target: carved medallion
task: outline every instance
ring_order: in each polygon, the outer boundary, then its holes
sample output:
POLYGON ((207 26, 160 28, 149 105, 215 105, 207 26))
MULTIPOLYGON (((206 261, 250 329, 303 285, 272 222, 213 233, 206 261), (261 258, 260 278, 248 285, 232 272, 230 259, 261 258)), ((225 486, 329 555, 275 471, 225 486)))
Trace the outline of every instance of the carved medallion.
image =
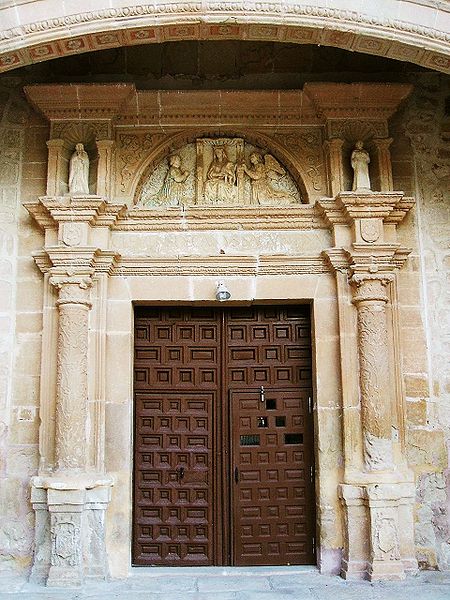
POLYGON ((82 240, 82 231, 79 223, 72 223, 68 222, 70 223, 65 223, 62 229, 62 242, 67 246, 71 247, 80 245, 82 240))
POLYGON ((231 206, 283 206, 301 203, 301 196, 292 178, 276 158, 266 151, 249 144, 242 138, 198 138, 194 144, 187 144, 158 165, 143 185, 135 208, 166 208, 184 206, 212 207, 231 206))
POLYGON ((378 219, 365 219, 360 222, 360 231, 362 239, 368 243, 373 243, 379 239, 380 235, 380 223, 378 219))

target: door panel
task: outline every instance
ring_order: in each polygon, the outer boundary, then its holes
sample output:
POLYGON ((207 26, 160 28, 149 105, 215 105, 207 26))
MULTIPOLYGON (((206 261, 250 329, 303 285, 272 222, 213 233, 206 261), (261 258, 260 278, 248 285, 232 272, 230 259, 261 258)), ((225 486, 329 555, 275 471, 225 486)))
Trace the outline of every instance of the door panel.
POLYGON ((231 393, 232 437, 234 472, 233 503, 234 565, 259 565, 310 564, 313 559, 311 538, 313 533, 307 489, 311 484, 309 436, 305 426, 308 409, 308 390, 281 390, 272 388, 264 393, 260 390, 231 393))
POLYGON ((255 565, 308 564, 313 563, 314 511, 314 489, 311 479, 313 460, 312 418, 308 408, 308 399, 311 395, 311 349, 309 306, 215 308, 137 308, 135 315, 135 441, 133 563, 141 565, 199 565, 222 564, 255 565))
POLYGON ((213 452, 214 418, 218 389, 218 330, 217 313, 210 309, 191 311, 149 309, 136 309, 135 328, 135 446, 133 563, 141 565, 211 565, 214 561, 213 527, 214 459, 213 452))

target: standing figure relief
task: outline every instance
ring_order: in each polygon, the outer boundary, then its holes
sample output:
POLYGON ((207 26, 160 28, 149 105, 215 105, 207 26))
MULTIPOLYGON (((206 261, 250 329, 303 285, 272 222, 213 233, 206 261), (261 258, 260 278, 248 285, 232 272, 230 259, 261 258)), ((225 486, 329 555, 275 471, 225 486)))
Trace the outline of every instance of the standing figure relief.
POLYGON ((291 176, 281 164, 270 154, 246 142, 241 138, 199 138, 193 143, 185 145, 167 159, 160 162, 144 182, 136 202, 136 208, 168 208, 184 206, 213 207, 265 206, 276 205, 283 206, 302 202, 301 196, 291 176))

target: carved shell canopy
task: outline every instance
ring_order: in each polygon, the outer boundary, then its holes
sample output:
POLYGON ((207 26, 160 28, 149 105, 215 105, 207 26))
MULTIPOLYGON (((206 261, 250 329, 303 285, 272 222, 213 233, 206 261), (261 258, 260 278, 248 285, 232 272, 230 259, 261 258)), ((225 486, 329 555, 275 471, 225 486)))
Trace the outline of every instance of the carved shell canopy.
POLYGON ((302 203, 302 197, 292 177, 280 162, 268 151, 250 144, 240 137, 209 138, 203 137, 185 145, 162 160, 150 174, 140 189, 135 208, 156 209, 165 209, 182 206, 218 207, 223 206, 284 206, 302 203))

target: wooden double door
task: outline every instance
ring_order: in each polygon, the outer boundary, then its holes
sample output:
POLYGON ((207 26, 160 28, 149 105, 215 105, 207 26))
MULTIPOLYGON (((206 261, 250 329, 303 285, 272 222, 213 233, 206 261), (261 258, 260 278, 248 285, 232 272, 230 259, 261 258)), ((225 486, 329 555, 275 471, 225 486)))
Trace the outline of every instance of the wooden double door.
POLYGON ((309 306, 264 306, 217 308, 135 308, 134 397, 135 401, 133 565, 269 565, 310 564, 314 563, 315 505, 313 474, 313 423, 311 411, 311 334, 309 306))

